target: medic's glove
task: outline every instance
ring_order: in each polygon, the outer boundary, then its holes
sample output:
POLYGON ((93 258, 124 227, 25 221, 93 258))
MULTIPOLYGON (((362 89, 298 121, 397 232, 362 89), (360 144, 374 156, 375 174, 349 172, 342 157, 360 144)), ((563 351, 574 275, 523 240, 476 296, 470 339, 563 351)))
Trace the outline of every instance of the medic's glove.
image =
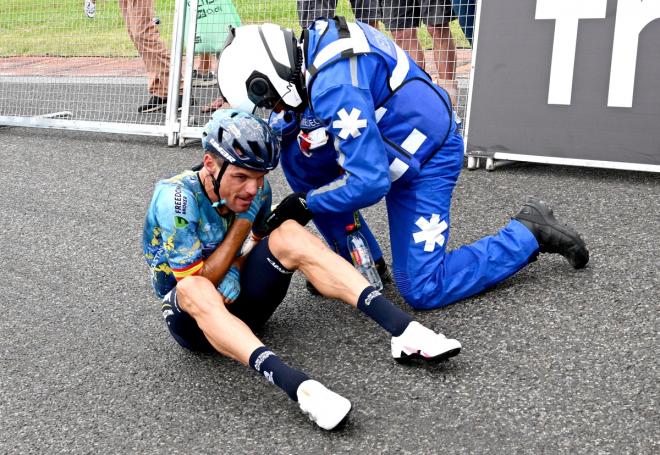
POLYGON ((271 232, 282 224, 285 220, 294 220, 304 227, 313 217, 313 213, 307 208, 306 197, 306 193, 301 192, 288 195, 281 201, 270 215, 265 220, 267 234, 271 232))
POLYGON ((218 290, 223 296, 228 303, 232 302, 239 296, 240 292, 240 273, 238 267, 232 266, 227 272, 222 281, 218 287, 218 290))

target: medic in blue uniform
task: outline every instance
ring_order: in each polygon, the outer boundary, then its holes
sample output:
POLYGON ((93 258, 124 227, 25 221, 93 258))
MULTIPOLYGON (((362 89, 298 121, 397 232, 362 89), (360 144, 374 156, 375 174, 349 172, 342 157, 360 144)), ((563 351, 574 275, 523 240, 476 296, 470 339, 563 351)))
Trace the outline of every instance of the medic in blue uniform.
MULTIPOLYGON (((291 31, 272 24, 244 26, 233 30, 219 60, 219 67, 232 69, 220 72, 219 84, 224 97, 236 108, 251 111, 257 106, 274 109, 270 124, 282 137, 282 166, 288 181, 300 197, 326 241, 347 258, 343 229, 352 219, 354 211, 373 205, 385 197, 388 215, 395 282, 404 299, 415 309, 439 308, 478 293, 496 284, 521 269, 541 252, 560 253, 577 269, 586 266, 589 256, 585 243, 574 230, 557 222, 550 208, 537 198, 529 198, 513 220, 496 234, 450 252, 445 251, 451 226, 449 215, 452 193, 463 164, 464 143, 457 129, 450 98, 401 48, 377 30, 363 23, 353 23, 337 18, 316 20, 297 40, 291 31)), ((375 257, 382 255, 372 234, 363 226, 375 257)))

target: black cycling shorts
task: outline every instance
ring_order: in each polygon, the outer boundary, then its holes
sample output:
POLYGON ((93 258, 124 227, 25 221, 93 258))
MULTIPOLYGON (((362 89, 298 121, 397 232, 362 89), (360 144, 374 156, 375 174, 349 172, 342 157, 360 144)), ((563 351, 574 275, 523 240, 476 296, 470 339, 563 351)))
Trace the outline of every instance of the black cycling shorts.
MULTIPOLYGON (((264 239, 255 246, 246 259, 241 270, 241 290, 238 299, 226 307, 229 311, 244 322, 254 331, 262 327, 272 315, 284 298, 288 290, 293 272, 287 269, 273 256, 268 247, 268 239, 264 239)), ((190 350, 207 352, 213 349, 194 319, 184 311, 179 308, 176 299, 176 286, 163 298, 162 313, 171 334, 180 345, 190 350)))

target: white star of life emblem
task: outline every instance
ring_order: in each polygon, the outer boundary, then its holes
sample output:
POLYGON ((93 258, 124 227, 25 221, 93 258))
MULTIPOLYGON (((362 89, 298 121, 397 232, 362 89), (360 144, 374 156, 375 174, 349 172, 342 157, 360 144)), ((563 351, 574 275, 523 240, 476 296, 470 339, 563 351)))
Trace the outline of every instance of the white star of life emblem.
POLYGON ((336 114, 339 116, 339 120, 335 120, 332 125, 335 128, 340 129, 338 136, 342 139, 346 140, 350 134, 354 138, 355 138, 361 135, 360 128, 366 128, 368 120, 359 118, 361 111, 353 107, 349 116, 348 112, 343 108, 336 114))
POLYGON ((430 221, 425 219, 424 217, 420 217, 415 224, 422 230, 413 234, 413 238, 416 243, 425 242, 424 249, 425 252, 433 252, 437 243, 441 248, 445 242, 444 231, 448 228, 448 224, 443 220, 441 223, 439 214, 433 214, 430 219, 430 221))

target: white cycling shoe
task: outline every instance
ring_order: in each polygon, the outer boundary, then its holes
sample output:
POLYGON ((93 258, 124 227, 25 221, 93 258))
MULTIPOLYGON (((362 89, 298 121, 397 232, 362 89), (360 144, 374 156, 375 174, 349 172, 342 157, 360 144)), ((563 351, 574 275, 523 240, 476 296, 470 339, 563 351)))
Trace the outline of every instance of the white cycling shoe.
POLYGON ((413 358, 420 358, 429 361, 441 361, 457 355, 461 349, 461 343, 454 339, 448 339, 442 334, 434 332, 415 321, 412 321, 400 336, 391 338, 392 355, 394 359, 400 362, 413 358))
POLYGON ((330 390, 317 381, 309 379, 300 384, 297 390, 298 403, 302 411, 309 416, 310 420, 314 421, 318 426, 326 430, 332 430, 346 419, 351 409, 351 404, 349 400, 330 390))

